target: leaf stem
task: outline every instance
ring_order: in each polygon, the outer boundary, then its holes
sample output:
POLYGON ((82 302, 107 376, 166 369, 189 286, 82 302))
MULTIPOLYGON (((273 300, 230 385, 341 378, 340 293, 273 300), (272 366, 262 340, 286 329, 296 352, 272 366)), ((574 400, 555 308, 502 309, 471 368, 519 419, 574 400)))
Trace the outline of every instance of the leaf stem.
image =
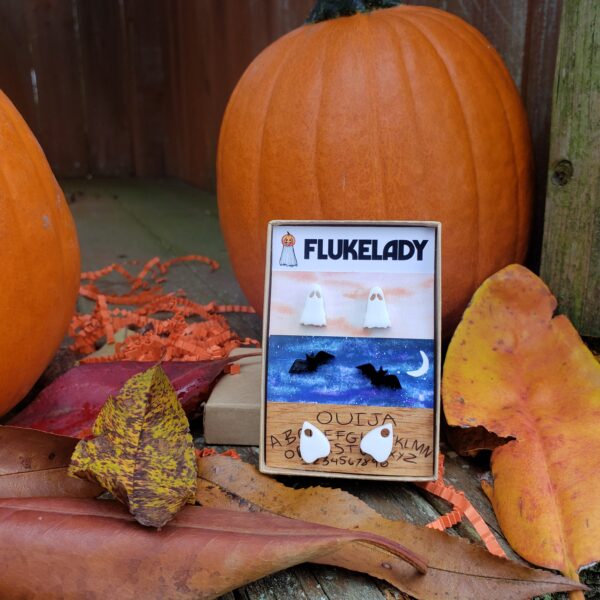
POLYGON ((391 553, 403 560, 415 568, 420 574, 426 574, 428 569, 428 565, 425 559, 418 554, 412 551, 403 545, 399 543, 379 535, 366 532, 360 532, 360 536, 357 537, 357 541, 365 542, 373 545, 391 553))

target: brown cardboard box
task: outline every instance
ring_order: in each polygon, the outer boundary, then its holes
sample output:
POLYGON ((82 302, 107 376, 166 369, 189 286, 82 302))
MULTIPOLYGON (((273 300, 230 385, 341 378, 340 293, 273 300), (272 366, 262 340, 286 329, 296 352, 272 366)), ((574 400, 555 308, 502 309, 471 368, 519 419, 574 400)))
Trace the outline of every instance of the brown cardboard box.
MULTIPOLYGON (((262 356, 259 355, 237 361, 241 368, 240 373, 234 375, 226 374, 220 378, 204 408, 204 436, 206 444, 240 445, 259 445, 260 432, 261 388, 261 372, 262 356)), ((232 355, 249 353, 249 348, 232 350, 232 355)))

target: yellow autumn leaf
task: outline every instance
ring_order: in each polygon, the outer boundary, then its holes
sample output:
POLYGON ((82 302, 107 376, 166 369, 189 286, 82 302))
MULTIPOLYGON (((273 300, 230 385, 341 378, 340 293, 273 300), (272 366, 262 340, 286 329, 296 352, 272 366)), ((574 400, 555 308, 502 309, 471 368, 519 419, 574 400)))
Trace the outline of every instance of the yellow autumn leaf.
POLYGON ((69 474, 97 482, 128 506, 131 513, 141 524, 160 528, 167 522, 187 503, 194 503, 196 484, 196 463, 192 436, 189 432, 189 423, 169 379, 160 366, 155 366, 127 380, 117 395, 109 397, 97 418, 93 428, 94 439, 79 442, 72 456, 69 474))
POLYGON ((565 315, 552 316, 558 303, 541 279, 522 266, 512 264, 486 280, 476 292, 455 333, 446 355, 442 388, 445 415, 449 425, 463 428, 480 426, 508 442, 494 447, 491 457, 492 482, 481 481, 490 499, 503 532, 513 548, 529 562, 558 570, 576 581, 579 569, 600 559, 600 478, 600 438, 598 426, 600 415, 600 367, 565 315))

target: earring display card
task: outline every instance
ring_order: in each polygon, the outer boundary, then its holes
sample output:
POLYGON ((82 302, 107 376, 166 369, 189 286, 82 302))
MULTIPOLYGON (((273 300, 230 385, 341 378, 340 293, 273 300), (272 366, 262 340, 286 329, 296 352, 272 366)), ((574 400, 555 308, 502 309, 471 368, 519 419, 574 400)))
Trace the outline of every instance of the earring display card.
POLYGON ((269 224, 268 235, 264 321, 260 471, 272 473, 396 480, 432 480, 437 476, 440 368, 440 224, 432 222, 366 222, 274 221, 269 224))

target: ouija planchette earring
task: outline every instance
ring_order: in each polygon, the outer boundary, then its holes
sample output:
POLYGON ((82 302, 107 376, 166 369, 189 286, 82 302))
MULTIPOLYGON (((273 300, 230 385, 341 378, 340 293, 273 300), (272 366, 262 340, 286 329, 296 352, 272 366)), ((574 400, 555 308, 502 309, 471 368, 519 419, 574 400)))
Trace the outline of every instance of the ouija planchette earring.
POLYGON ((373 457, 377 462, 382 463, 388 459, 391 453, 393 445, 393 429, 392 425, 388 423, 372 430, 363 437, 360 444, 361 451, 373 457))
POLYGON ((300 435, 300 455, 303 461, 310 464, 316 461, 317 459, 326 457, 331 451, 330 443, 326 436, 316 427, 307 421, 303 423, 300 435))
POLYGON ((313 284, 308 292, 300 320, 300 324, 307 326, 317 326, 321 327, 326 325, 326 318, 323 294, 320 284, 313 284))
POLYGON ((376 286, 371 289, 368 297, 363 328, 387 328, 391 326, 390 320, 383 291, 381 287, 376 286))

